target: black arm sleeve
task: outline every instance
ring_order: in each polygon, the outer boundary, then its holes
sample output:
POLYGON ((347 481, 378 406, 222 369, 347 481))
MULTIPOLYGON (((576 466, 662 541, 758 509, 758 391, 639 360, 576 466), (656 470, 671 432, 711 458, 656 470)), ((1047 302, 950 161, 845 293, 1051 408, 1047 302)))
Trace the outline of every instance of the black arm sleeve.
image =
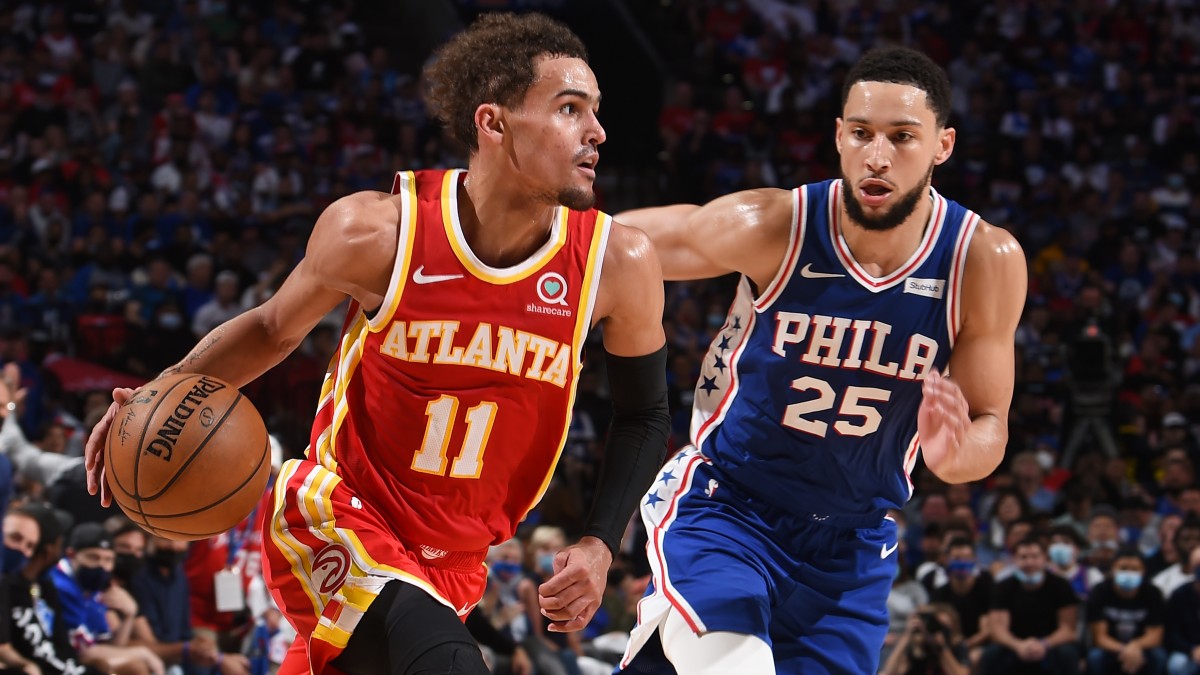
POLYGON ((665 345, 659 351, 638 357, 623 357, 607 354, 607 369, 613 408, 613 416, 598 477, 596 496, 583 535, 600 538, 615 556, 629 519, 642 496, 650 486, 664 460, 670 427, 666 378, 667 349, 665 345))

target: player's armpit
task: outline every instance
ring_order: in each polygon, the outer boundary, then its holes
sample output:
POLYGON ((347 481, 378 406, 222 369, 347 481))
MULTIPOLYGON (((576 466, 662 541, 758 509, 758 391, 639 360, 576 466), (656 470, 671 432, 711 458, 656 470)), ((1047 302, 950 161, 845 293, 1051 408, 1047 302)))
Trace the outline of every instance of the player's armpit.
POLYGON ((644 230, 651 238, 661 261, 664 278, 674 280, 711 278, 734 272, 746 274, 762 289, 769 283, 781 265, 788 245, 794 208, 791 191, 771 188, 738 192, 718 198, 702 206, 677 205, 624 212, 615 217, 621 223, 644 230))

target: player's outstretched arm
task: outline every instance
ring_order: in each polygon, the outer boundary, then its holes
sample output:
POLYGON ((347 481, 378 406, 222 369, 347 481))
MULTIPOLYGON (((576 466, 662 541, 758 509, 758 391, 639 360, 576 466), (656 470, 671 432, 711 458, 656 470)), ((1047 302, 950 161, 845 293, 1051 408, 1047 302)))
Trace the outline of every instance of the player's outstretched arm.
POLYGON ((1008 439, 1007 419, 1013 393, 1015 373, 1014 336, 1025 302, 1027 286, 1027 268, 1024 253, 1014 238, 1005 230, 981 223, 974 234, 968 253, 961 295, 961 325, 949 363, 949 378, 932 373, 925 380, 918 422, 921 447, 927 466, 941 479, 950 483, 970 482, 988 477, 1001 462, 1008 439))
POLYGON ((718 198, 702 206, 678 205, 640 209, 621 213, 615 218, 620 222, 647 232, 657 250, 665 279, 676 280, 711 278, 734 272, 746 274, 760 288, 765 288, 781 265, 787 246, 793 214, 793 203, 790 191, 766 188, 738 192, 718 198))
POLYGON ((305 256, 284 282, 277 293, 262 304, 217 327, 200 341, 185 358, 162 373, 202 373, 218 377, 238 387, 244 386, 278 363, 295 349, 316 323, 349 295, 370 309, 382 299, 394 262, 397 236, 395 207, 382 192, 359 192, 333 202, 319 217, 308 242, 305 256))
POLYGON ((594 316, 603 322, 608 375, 614 414, 598 478, 596 495, 580 543, 559 552, 554 562, 555 575, 538 588, 541 612, 553 621, 550 631, 567 632, 583 629, 599 606, 611 561, 637 503, 653 481, 663 462, 670 425, 667 401, 665 336, 662 326, 664 299, 660 268, 655 251, 642 231, 614 224, 607 249, 594 316))
MULTIPOLYGON (((343 198, 328 206, 318 219, 309 240, 305 256, 274 295, 263 304, 228 321, 204 336, 185 358, 162 373, 201 373, 218 377, 240 388, 291 354, 317 322, 349 295, 370 309, 381 303, 395 259, 398 215, 396 205, 385 193, 359 192, 343 198)), ((114 400, 105 416, 94 427, 84 448, 90 494, 100 492, 104 506, 112 502, 102 477, 102 451, 108 429, 120 406, 133 394, 131 389, 114 390, 114 400)))

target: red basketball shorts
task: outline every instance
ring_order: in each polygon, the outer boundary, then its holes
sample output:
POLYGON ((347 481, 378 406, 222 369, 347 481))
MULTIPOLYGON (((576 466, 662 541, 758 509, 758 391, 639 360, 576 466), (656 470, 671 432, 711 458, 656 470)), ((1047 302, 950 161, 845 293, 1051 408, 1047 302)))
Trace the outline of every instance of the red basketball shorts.
POLYGON ((440 552, 443 556, 434 560, 405 545, 383 517, 369 509, 336 474, 309 460, 290 460, 284 464, 276 481, 272 516, 263 520, 263 554, 265 579, 274 599, 307 647, 308 666, 314 674, 332 670, 327 666, 347 644, 359 620, 386 583, 397 580, 417 586, 464 618, 484 594, 488 572, 482 562, 486 552, 440 552))

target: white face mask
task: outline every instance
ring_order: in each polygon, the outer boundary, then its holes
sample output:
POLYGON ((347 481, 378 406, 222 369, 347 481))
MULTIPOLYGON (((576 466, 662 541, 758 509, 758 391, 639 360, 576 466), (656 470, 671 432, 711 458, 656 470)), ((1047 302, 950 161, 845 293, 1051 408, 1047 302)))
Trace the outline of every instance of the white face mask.
POLYGON ((1038 463, 1044 471, 1049 471, 1053 469, 1055 460, 1054 454, 1047 450, 1039 450, 1036 455, 1038 463))

